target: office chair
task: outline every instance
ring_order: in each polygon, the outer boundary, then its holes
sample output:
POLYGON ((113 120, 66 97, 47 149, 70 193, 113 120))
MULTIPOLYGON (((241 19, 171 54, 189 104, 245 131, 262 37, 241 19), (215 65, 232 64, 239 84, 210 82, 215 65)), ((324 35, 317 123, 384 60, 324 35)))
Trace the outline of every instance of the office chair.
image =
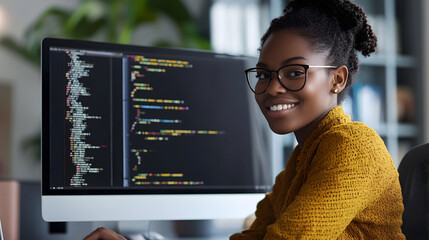
POLYGON ((408 239, 429 239, 429 142, 415 147, 406 154, 402 160, 398 169, 400 182, 402 189, 404 208, 402 231, 408 239))

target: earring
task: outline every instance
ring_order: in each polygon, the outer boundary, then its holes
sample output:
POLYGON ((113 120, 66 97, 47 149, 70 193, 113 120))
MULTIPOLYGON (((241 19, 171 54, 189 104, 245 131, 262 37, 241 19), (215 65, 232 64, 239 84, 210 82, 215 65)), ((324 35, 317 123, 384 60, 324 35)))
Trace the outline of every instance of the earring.
POLYGON ((338 89, 334 89, 333 91, 334 93, 338 93, 338 89))

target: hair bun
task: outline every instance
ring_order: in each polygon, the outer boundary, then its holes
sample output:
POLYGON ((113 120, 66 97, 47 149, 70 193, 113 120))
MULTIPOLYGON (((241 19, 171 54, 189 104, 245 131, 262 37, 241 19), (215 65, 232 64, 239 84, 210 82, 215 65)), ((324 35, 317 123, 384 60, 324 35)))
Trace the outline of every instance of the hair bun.
POLYGON ((366 15, 363 8, 347 0, 295 0, 290 2, 283 12, 286 14, 301 9, 313 9, 314 11, 322 13, 329 17, 337 19, 339 25, 343 31, 348 32, 354 36, 354 44, 353 48, 358 51, 361 51, 364 56, 368 56, 377 49, 377 39, 371 27, 368 23, 366 15))
POLYGON ((348 0, 332 0, 338 3, 336 10, 340 11, 336 15, 339 22, 342 27, 346 30, 351 31, 354 35, 354 47, 357 51, 361 51, 363 56, 369 56, 373 52, 375 52, 377 45, 377 38, 367 20, 367 17, 363 9, 358 5, 352 3, 348 0))
POLYGON ((364 23, 358 31, 355 36, 355 41, 354 48, 359 51, 361 51, 363 56, 369 56, 373 51, 374 53, 377 47, 377 38, 373 31, 371 27, 368 23, 366 17, 364 19, 364 23))

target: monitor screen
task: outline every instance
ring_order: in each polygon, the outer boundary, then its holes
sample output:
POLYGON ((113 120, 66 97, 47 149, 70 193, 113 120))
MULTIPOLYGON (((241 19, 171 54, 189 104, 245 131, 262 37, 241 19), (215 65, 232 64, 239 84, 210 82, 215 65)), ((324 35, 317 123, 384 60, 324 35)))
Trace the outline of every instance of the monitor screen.
POLYGON ((234 56, 203 51, 137 46, 59 39, 45 39, 42 44, 42 116, 42 214, 46 221, 71 221, 169 219, 202 219, 240 217, 253 212, 257 203, 272 186, 271 167, 267 144, 257 136, 258 128, 252 108, 252 98, 247 87, 243 70, 256 60, 248 57, 234 56), (238 205, 248 209, 239 210, 238 205))

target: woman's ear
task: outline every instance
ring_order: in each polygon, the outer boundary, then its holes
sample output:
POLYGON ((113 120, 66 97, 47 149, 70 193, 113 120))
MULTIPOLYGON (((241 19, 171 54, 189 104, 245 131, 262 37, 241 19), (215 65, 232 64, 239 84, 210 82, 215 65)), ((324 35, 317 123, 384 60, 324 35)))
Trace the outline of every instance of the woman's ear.
POLYGON ((337 94, 343 90, 346 86, 348 75, 348 70, 346 66, 344 65, 340 66, 333 72, 333 73, 332 92, 336 94, 337 94))

